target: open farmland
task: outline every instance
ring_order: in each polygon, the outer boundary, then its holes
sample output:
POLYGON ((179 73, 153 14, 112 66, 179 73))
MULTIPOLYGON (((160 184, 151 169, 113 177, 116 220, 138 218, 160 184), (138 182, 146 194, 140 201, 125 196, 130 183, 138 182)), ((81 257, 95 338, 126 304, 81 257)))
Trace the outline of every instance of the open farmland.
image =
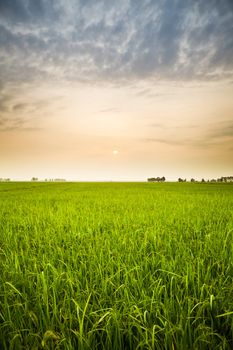
POLYGON ((233 349, 233 184, 115 183, 0 183, 0 349, 179 349, 233 349))

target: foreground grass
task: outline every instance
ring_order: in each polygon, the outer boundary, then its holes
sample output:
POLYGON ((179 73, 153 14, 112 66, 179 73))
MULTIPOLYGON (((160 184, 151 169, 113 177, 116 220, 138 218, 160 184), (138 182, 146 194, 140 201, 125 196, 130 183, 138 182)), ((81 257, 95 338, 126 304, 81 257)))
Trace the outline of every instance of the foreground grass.
POLYGON ((1 183, 0 191, 0 349, 233 349, 233 186, 229 184, 200 184, 98 183, 66 183, 60 184, 50 183, 1 183))

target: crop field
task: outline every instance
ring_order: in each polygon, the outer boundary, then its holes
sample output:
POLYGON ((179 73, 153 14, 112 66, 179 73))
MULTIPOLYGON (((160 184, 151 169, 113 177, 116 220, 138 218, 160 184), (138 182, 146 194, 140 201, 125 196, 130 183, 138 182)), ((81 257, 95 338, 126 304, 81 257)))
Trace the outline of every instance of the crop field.
POLYGON ((233 184, 149 183, 0 183, 0 349, 170 349, 233 349, 233 184))

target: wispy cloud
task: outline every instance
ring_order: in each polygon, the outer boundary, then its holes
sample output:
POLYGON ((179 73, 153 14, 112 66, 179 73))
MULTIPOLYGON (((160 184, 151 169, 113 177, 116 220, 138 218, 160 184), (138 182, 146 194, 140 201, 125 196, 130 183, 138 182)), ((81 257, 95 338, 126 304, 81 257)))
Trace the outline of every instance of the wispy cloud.
POLYGON ((14 117, 12 118, 7 118, 1 115, 0 116, 0 131, 4 131, 19 130, 25 127, 25 119, 23 118, 14 117))
POLYGON ((174 95, 174 93, 168 92, 155 92, 154 93, 153 88, 146 88, 141 90, 140 90, 135 93, 135 95, 141 97, 153 98, 166 98, 174 95))
POLYGON ((0 88, 0 131, 26 130, 30 131, 34 130, 38 130, 41 128, 36 124, 38 124, 38 120, 45 108, 47 108, 57 98, 51 99, 41 98, 37 96, 30 96, 30 88, 22 90, 22 85, 17 86, 17 83, 8 85, 10 84, 5 83, 5 88, 0 88), (26 90, 29 95, 25 95, 26 90))
POLYGON ((159 123, 150 123, 146 126, 153 129, 154 128, 166 130, 172 130, 174 131, 180 129, 191 129, 198 128, 198 126, 197 124, 181 125, 174 125, 159 123))
POLYGON ((219 122, 215 124, 215 127, 210 129, 209 132, 209 137, 212 139, 216 139, 231 138, 233 142, 233 117, 232 120, 222 121, 219 122))
POLYGON ((98 111, 97 113, 103 113, 118 112, 119 110, 119 109, 115 107, 111 108, 105 108, 98 111))
MULTIPOLYGON (((201 127, 199 131, 198 136, 197 134, 191 137, 187 137, 179 135, 175 132, 180 127, 174 127, 166 126, 162 124, 154 124, 154 127, 164 130, 173 130, 173 134, 165 137, 152 137, 144 138, 143 141, 147 143, 160 143, 168 145, 176 146, 197 147, 210 147, 216 145, 226 144, 227 143, 232 144, 233 140, 233 120, 228 120, 226 121, 216 122, 212 124, 205 126, 205 128, 201 127)), ((181 126, 180 129, 188 129, 193 128, 193 126, 181 126)), ((194 126, 198 129, 198 125, 194 126)))
POLYGON ((94 80, 115 81, 121 79, 150 79, 154 78, 162 80, 209 80, 233 77, 233 3, 227 0, 219 1, 188 1, 184 0, 172 1, 138 1, 133 0, 107 1, 103 0, 99 1, 41 1, 12 0, 0 2, 0 57, 0 76, 2 80, 62 79, 69 80, 94 80))

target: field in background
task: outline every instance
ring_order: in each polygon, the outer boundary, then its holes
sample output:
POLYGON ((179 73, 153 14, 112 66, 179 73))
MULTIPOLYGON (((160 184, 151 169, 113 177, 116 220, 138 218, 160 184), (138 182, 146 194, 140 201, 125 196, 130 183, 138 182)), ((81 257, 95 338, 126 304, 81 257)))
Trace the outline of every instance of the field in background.
POLYGON ((182 349, 233 349, 233 184, 113 183, 0 183, 0 349, 182 349))

